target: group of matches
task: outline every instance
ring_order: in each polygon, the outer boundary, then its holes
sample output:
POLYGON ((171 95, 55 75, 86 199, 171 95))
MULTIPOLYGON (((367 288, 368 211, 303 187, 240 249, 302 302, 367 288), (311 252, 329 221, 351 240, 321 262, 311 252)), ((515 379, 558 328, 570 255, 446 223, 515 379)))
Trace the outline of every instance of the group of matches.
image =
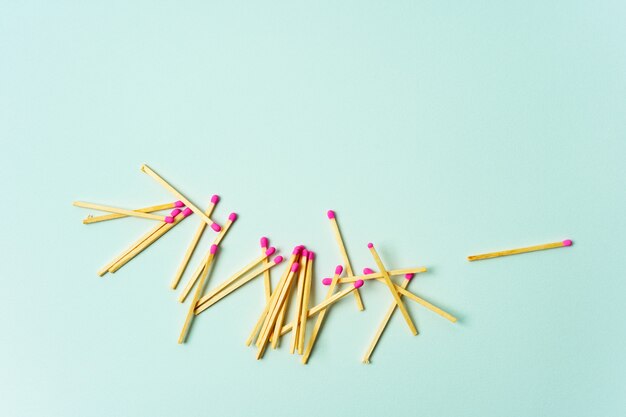
POLYGON ((257 350, 256 359, 262 358, 269 344, 274 350, 279 346, 280 338, 291 332, 289 347, 290 353, 302 355, 302 363, 307 364, 329 307, 352 293, 358 309, 364 309, 359 290, 367 280, 376 280, 382 283, 391 294, 392 302, 366 351, 363 362, 367 364, 394 311, 398 308, 413 335, 418 333, 402 298, 411 300, 454 323, 458 319, 406 289, 415 274, 426 272, 424 267, 387 270, 373 244, 367 245, 379 272, 364 267, 362 275, 355 275, 334 212, 329 210, 327 214, 343 263, 336 267, 332 278, 323 278, 322 284, 329 287, 324 300, 317 305, 311 306, 311 289, 313 280, 315 253, 300 245, 294 248, 278 281, 273 290, 270 270, 284 261, 281 255, 270 258, 277 252, 266 237, 260 239, 261 253, 216 287, 206 291, 219 246, 238 216, 232 212, 222 227, 210 218, 220 198, 213 194, 205 211, 200 209, 147 165, 142 165, 141 170, 154 179, 179 199, 175 202, 132 210, 83 202, 74 202, 75 206, 111 213, 99 216, 88 216, 82 223, 89 224, 127 217, 134 217, 157 221, 156 225, 97 272, 101 276, 115 272, 155 242, 183 220, 195 213, 201 221, 195 232, 170 285, 174 291, 178 288, 207 226, 217 233, 207 252, 193 271, 180 292, 178 301, 184 303, 193 292, 177 343, 185 343, 195 317, 255 278, 262 275, 265 306, 246 342, 249 347, 253 341, 257 350), (402 284, 398 285, 391 280, 395 276, 405 276, 402 284), (307 333, 307 324, 315 318, 311 332, 307 333), (163 216, 154 213, 170 209, 169 215, 163 216), (292 318, 286 318, 291 309, 295 312, 292 318), (339 290, 341 284, 349 284, 345 289, 339 290))

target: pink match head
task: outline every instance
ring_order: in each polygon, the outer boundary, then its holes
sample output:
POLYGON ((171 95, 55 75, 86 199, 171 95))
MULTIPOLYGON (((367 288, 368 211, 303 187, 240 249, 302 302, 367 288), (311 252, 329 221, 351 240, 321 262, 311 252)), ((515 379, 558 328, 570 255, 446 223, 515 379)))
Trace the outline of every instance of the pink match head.
POLYGON ((185 208, 182 212, 183 216, 186 217, 187 217, 193 214, 193 211, 189 208, 185 208))
POLYGON ((308 257, 310 261, 313 261, 315 257, 315 253, 312 251, 308 251, 308 257))
POLYGON ((174 218, 171 216, 166 216, 164 220, 165 222, 170 224, 174 222, 174 218))
POLYGON ((228 218, 231 222, 233 222, 237 220, 238 216, 236 213, 231 213, 228 218))
POLYGON ((181 210, 177 208, 175 209, 170 212, 170 216, 175 217, 182 212, 181 211, 181 210))
POLYGON ((334 219, 335 217, 335 212, 332 210, 328 210, 327 213, 327 217, 330 219, 334 219))
POLYGON ((357 289, 363 286, 364 285, 364 281, 362 280, 356 280, 354 284, 354 288, 358 288, 357 289))
POLYGON ((300 264, 298 263, 294 263, 291 267, 291 271, 293 272, 297 272, 299 268, 300 264))
POLYGON ((405 279, 410 281, 414 276, 416 274, 412 273, 407 273, 409 274, 405 274, 405 279))
POLYGON ((215 254, 217 252, 218 246, 215 244, 213 244, 210 248, 210 252, 211 254, 215 254))
POLYGON ((220 197, 217 195, 213 195, 211 198, 211 203, 215 205, 216 204, 220 201, 220 197))
POLYGON ((221 226, 216 223, 212 223, 211 226, 212 229, 216 232, 218 232, 222 230, 221 226))
POLYGON ((562 242, 564 246, 572 246, 573 242, 573 241, 568 239, 563 241, 562 242))
POLYGON ((267 237, 262 237, 260 240, 260 244, 262 248, 267 248, 269 245, 269 241, 267 237))
POLYGON ((278 264, 282 262, 283 261, 283 257, 279 255, 280 256, 276 256, 273 260, 274 264, 278 264))
POLYGON ((303 246, 296 246, 293 251, 292 254, 295 255, 299 255, 303 248, 301 247, 303 246))
POLYGON ((341 275, 343 271, 343 266, 341 265, 337 265, 335 269, 335 274, 337 275, 341 275))
POLYGON ((363 270, 363 274, 368 275, 370 274, 374 274, 375 273, 372 269, 368 268, 364 268, 363 270))
POLYGON ((371 242, 367 244, 367 247, 371 249, 372 247, 373 249, 374 244, 373 246, 373 242, 372 244, 371 242))
POLYGON ((332 278, 324 278, 322 281, 323 285, 327 286, 331 284, 332 282, 332 278))
POLYGON ((308 258, 308 253, 309 253, 307 249, 303 249, 301 253, 302 257, 308 258))
POLYGON ((185 206, 185 204, 181 201, 179 200, 174 203, 174 207, 179 208, 181 208, 185 206))
POLYGON ((265 251, 265 255, 268 256, 270 256, 274 254, 276 250, 274 247, 270 247, 265 251))

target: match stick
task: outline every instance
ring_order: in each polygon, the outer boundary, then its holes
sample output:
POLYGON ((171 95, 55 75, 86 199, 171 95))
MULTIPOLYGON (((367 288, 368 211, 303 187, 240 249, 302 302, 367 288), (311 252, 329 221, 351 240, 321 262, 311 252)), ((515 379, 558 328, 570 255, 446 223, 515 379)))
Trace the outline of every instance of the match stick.
MULTIPOLYGON (((265 299, 267 303, 271 295, 271 279, 270 272, 269 268, 264 271, 264 281, 265 299)), ((267 250, 269 246, 269 241, 267 237, 263 237, 260 239, 260 243, 263 253, 267 250)), ((267 258, 263 261, 267 264, 269 263, 269 259, 267 258)))
POLYGON ((307 272, 305 276, 305 282, 303 298, 300 316, 300 321, 298 333, 298 354, 302 355, 303 354, 308 314, 311 285, 313 270, 313 263, 315 256, 314 252, 310 251, 308 253, 307 272))
MULTIPOLYGON (((365 281, 374 279, 378 280, 383 278, 383 273, 375 272, 368 268, 363 269, 368 270, 372 273, 364 273, 364 275, 360 275, 347 278, 340 278, 338 284, 348 283, 352 283, 360 279, 365 281)), ((386 272, 391 276, 397 276, 409 274, 413 274, 426 272, 428 268, 422 267, 416 267, 414 268, 410 268, 391 270, 386 272)))
MULTIPOLYGON (((181 293, 178 299, 179 302, 183 303, 188 295, 191 291, 198 280, 203 268, 203 266, 211 253, 207 253, 194 272, 187 283, 187 284, 181 293)), ((213 244, 219 246, 221 242, 226 235, 229 230, 238 217, 236 213, 231 213, 228 218, 223 227, 214 240, 213 244)))
POLYGON ((217 251, 217 245, 213 244, 210 249, 210 254, 204 267, 203 273, 201 275, 200 281, 197 287, 192 301, 189 307, 185 322, 178 340, 178 343, 181 344, 185 342, 188 332, 194 317, 194 311, 198 301, 200 298, 207 279, 209 270, 213 260, 214 256, 217 251))
MULTIPOLYGON (((310 309, 308 313, 309 318, 323 311, 346 296, 355 291, 364 285, 364 280, 359 280, 354 283, 352 287, 339 292, 310 309)), ((291 322, 281 328, 280 333, 281 336, 294 329, 291 322)))
MULTIPOLYGON (((292 324, 294 329, 289 353, 294 354, 297 347, 300 315, 302 306, 305 280, 307 270, 308 254, 307 250, 303 249, 300 259, 299 273, 297 280, 297 284, 296 301, 294 319, 292 324)), ((275 327, 272 347, 278 341, 279 337, 276 337, 283 324, 283 317, 287 308, 287 303, 285 303, 275 327)))
POLYGON ((110 273, 114 273, 135 257, 152 244, 185 218, 192 214, 192 212, 189 208, 185 208, 182 212, 178 209, 173 210, 172 214, 179 212, 174 216, 167 216, 173 218, 173 222, 164 225, 151 236, 119 260, 108 270, 110 273))
MULTIPOLYGON (((327 216, 331 223, 332 228, 335 236, 336 241, 339 247, 344 263, 346 267, 347 275, 350 277, 355 276, 354 275, 347 251, 336 219, 336 213, 332 210, 327 211, 327 216)), ((357 306, 360 311, 364 311, 364 306, 358 290, 354 292, 357 306)))
MULTIPOLYGON (((439 315, 454 323, 457 322, 457 318, 441 309, 435 306, 429 302, 419 297, 413 293, 407 290, 400 285, 394 284, 395 287, 398 292, 408 298, 416 302, 439 315)), ((364 268, 363 272, 367 274, 375 273, 369 268, 364 268)), ((379 281, 384 283, 384 279, 376 279, 379 281)))
POLYGON ((408 326, 413 335, 417 335, 417 331, 405 306, 398 293, 377 252, 372 243, 368 243, 368 247, 383 276, 384 280, 401 311, 408 326))
POLYGON ((215 294, 212 298, 208 299, 206 295, 200 299, 194 313, 197 315, 207 309, 225 297, 250 281, 254 278, 276 265, 280 264, 283 260, 283 256, 276 256, 273 260, 263 266, 263 268, 259 271, 253 271, 241 279, 238 282, 215 294))
MULTIPOLYGON (((206 227, 206 223, 201 221, 193 237, 180 265, 170 285, 171 289, 176 289, 178 284, 184 273, 202 235, 206 227)), ((205 211, 205 214, 210 217, 216 205, 219 201, 219 196, 213 195, 211 198, 209 205, 205 211)))
MULTIPOLYGON (((305 352, 302 358, 302 363, 307 364, 321 326, 326 314, 327 310, 321 311, 317 318, 305 352)), ((328 290, 326 295, 325 300, 329 299, 333 295, 340 276, 343 271, 343 267, 339 264, 335 269, 335 276, 331 279, 327 278, 322 281, 330 281, 328 290)), ((308 317, 308 311, 307 314, 308 317)))
POLYGON ((270 308, 268 309, 268 313, 256 344, 259 349, 257 355, 257 359, 259 359, 266 344, 269 338, 270 332, 276 322, 277 317, 285 300, 287 292, 290 287, 294 277, 300 267, 300 263, 293 263, 290 269, 284 284, 277 293, 277 297, 272 297, 270 308))
MULTIPOLYGON (((87 208, 113 213, 120 214, 128 216, 160 221, 162 222, 166 222, 166 216, 161 216, 143 212, 108 206, 78 201, 72 202, 75 207, 87 208)), ((167 221, 169 224, 172 221, 167 221)))
POLYGON ((140 167, 142 171, 150 176, 158 182, 165 188, 173 194, 195 213, 216 232, 220 232, 221 228, 218 224, 212 221, 206 214, 183 195, 171 185, 148 166, 145 164, 140 167))
MULTIPOLYGON (((176 202, 152 206, 133 210, 137 212, 149 213, 175 208, 180 208, 184 207, 184 203, 180 201, 176 201, 176 202)), ((87 218, 83 219, 83 224, 89 224, 111 220, 116 219, 128 217, 127 215, 123 214, 110 214, 106 215, 96 216, 89 215, 87 218)))
POLYGON ((265 307, 258 320, 245 343, 246 343, 246 346, 250 346, 251 342, 257 335, 265 322, 266 317, 274 298, 278 296, 278 292, 277 289, 282 288, 292 266, 297 259, 300 253, 303 248, 302 246, 296 246, 293 251, 291 256, 287 263, 287 266, 276 287, 265 307))
POLYGON ((200 304, 208 301, 214 296, 221 291, 236 281, 265 259, 275 253, 275 248, 270 246, 265 252, 265 253, 253 261, 237 272, 232 276, 210 291, 200 300, 200 304))
POLYGON ((560 242, 556 242, 515 249, 488 253, 476 255, 468 256, 468 261, 474 261, 493 258, 512 255, 555 248, 566 247, 572 246, 573 243, 572 240, 567 239, 560 242))
MULTIPOLYGON (((376 333, 362 361, 362 362, 369 365, 370 361, 369 360, 381 336, 394 312, 397 306, 397 305, 394 301, 389 308, 381 323, 378 328, 376 333)), ((401 285, 403 289, 406 289, 411 279, 413 278, 414 274, 405 274, 405 280, 401 285)))

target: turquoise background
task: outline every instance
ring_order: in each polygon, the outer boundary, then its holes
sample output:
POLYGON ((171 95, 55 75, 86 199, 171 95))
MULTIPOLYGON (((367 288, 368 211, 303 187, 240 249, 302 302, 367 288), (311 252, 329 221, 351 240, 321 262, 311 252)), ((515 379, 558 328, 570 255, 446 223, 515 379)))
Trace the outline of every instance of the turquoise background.
MULTIPOLYGON (((626 32, 626 2, 516 1, 494 2, 408 1, 140 2, 4 1, 0 13, 0 160, 4 209, 0 271, 0 416, 452 416, 625 416, 624 231, 626 32), (199 220, 190 218, 115 275, 100 279, 95 272, 152 225, 149 220, 129 219, 86 226, 80 222, 90 211, 70 206, 75 199, 130 208, 173 201, 170 195, 138 168, 146 162, 203 207, 214 192, 223 196, 214 217, 222 223, 233 210, 241 215, 224 243, 209 285, 214 286, 259 254, 258 238, 266 234, 284 255, 301 242, 317 251, 315 300, 321 300, 326 292, 319 282, 340 260, 325 213, 335 208, 356 269, 373 264, 365 243, 374 241, 389 269, 423 264, 431 269, 409 285, 412 290, 461 318, 455 326, 412 302, 407 305, 421 333, 414 338, 396 313, 368 367, 359 361, 391 300, 384 286, 372 281, 362 291, 366 312, 358 313, 351 298, 333 307, 307 367, 283 347, 258 362, 244 342, 263 305, 261 280, 254 281, 198 318, 186 346, 175 344, 186 310, 168 286, 199 220), (474 263, 465 260, 471 254, 561 240, 573 238, 574 247, 474 263)), ((204 253, 212 235, 201 242, 204 253)))

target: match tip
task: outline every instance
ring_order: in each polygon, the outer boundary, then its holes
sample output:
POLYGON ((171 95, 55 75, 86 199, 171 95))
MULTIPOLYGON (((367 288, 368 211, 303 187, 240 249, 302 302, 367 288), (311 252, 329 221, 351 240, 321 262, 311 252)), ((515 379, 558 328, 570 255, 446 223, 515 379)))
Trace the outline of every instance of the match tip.
POLYGON ((263 248, 267 248, 269 245, 269 241, 267 237, 261 237, 260 242, 261 247, 263 248))
POLYGON ((308 258, 308 253, 309 253, 307 249, 302 249, 301 256, 302 254, 302 257, 308 258))
POLYGON ((409 274, 405 274, 405 279, 407 280, 411 280, 414 276, 416 274, 412 273, 407 273, 409 274))
POLYGON ((562 242, 564 246, 572 246, 573 242, 573 241, 568 239, 563 241, 562 242))
POLYGON ((341 275, 343 271, 343 266, 341 265, 337 265, 335 269, 335 274, 337 275, 341 275))
POLYGON ((302 246, 297 246, 293 249, 292 254, 295 255, 299 255, 303 248, 302 246))
POLYGON ((375 272, 371 269, 369 268, 365 268, 364 267, 363 272, 365 275, 372 274, 375 272))
POLYGON ((265 255, 268 256, 270 256, 274 254, 276 250, 274 247, 270 247, 265 251, 265 255))
POLYGON ((238 216, 236 213, 230 213, 229 217, 227 218, 232 222, 233 222, 237 220, 238 216))
POLYGON ((221 226, 216 223, 212 223, 211 226, 212 229, 216 232, 218 232, 222 230, 221 226))
POLYGON ((314 260, 315 256, 315 253, 313 251, 309 251, 308 253, 308 257, 310 261, 314 260))
POLYGON ((178 209, 175 209, 170 212, 170 216, 172 217, 176 217, 177 215, 181 213, 181 210, 177 208, 178 209))
POLYGON ((194 213, 193 212, 190 208, 185 208, 182 212, 183 216, 186 217, 187 217, 194 213))
POLYGON ((218 246, 215 244, 213 244, 210 248, 210 252, 211 254, 215 254, 217 252, 218 246))
POLYGON ((323 285, 327 286, 331 284, 332 282, 332 278, 326 278, 322 279, 322 281, 323 285))
POLYGON ((372 244, 371 242, 367 244, 367 247, 371 249, 372 247, 373 249, 374 244, 373 246, 373 242, 372 244))
POLYGON ((332 210, 328 210, 327 213, 327 217, 330 219, 334 219, 335 217, 335 212, 332 210))
POLYGON ((291 267, 291 271, 293 272, 297 272, 299 268, 300 264, 298 263, 294 263, 291 267))
POLYGON ((213 195, 210 200, 212 204, 216 204, 220 201, 220 197, 217 195, 213 195))
POLYGON ((170 224, 174 222, 174 218, 171 216, 166 216, 164 220, 165 222, 170 224))
POLYGON ((279 255, 280 256, 276 256, 273 260, 274 264, 278 264, 282 262, 283 261, 283 257, 279 255))
POLYGON ((181 208, 185 206, 185 204, 181 201, 179 200, 175 202, 174 205, 177 208, 181 208))
POLYGON ((356 280, 354 284, 354 288, 358 288, 357 289, 363 286, 364 285, 364 281, 362 280, 356 280))

